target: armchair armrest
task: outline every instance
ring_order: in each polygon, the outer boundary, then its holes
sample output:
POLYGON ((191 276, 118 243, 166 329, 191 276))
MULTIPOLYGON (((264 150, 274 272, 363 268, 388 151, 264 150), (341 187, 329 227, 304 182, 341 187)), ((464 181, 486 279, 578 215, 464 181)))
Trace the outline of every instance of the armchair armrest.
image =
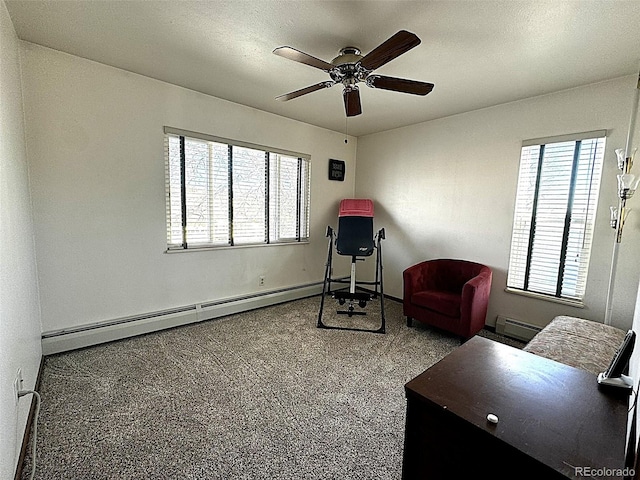
POLYGON ((473 328, 480 329, 485 323, 489 300, 492 280, 492 270, 486 266, 479 274, 465 283, 463 287, 461 302, 461 317, 464 319, 469 319, 469 325, 473 328))
POLYGON ((432 274, 431 273, 435 267, 430 261, 426 261, 407 268, 403 272, 403 300, 408 301, 415 292, 426 290, 429 283, 431 283, 432 274))

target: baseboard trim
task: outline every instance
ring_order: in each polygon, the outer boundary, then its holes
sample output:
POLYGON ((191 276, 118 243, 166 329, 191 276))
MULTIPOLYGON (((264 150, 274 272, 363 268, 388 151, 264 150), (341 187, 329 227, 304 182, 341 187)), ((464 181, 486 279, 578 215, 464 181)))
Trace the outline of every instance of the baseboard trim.
MULTIPOLYGON (((18 462, 15 473, 14 480, 21 480, 23 467, 30 441, 37 400, 33 394, 29 412, 21 446, 18 462)), ((45 357, 41 356, 40 362, 36 379, 34 390, 39 392, 41 384, 42 376, 44 366, 44 361, 45 357)))
POLYGON ((312 296, 322 293, 322 281, 309 284, 289 287, 252 294, 185 306, 133 316, 115 319, 82 326, 77 328, 46 332, 42 333, 42 348, 44 356, 82 348, 99 344, 207 320, 312 296))

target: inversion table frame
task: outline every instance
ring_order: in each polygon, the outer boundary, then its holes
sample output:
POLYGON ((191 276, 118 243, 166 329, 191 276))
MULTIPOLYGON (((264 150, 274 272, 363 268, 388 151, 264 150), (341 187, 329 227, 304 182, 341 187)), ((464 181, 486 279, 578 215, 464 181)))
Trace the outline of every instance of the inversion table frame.
POLYGON ((381 241, 385 238, 385 229, 381 229, 373 237, 373 203, 369 200, 348 199, 341 201, 339 231, 337 236, 331 226, 327 227, 326 235, 329 239, 327 256, 321 301, 317 324, 318 328, 347 330, 377 333, 385 333, 386 324, 384 306, 382 251, 381 241), (380 295, 381 321, 380 327, 375 329, 368 329, 327 325, 323 323, 322 318, 325 296, 330 295, 342 305, 348 302, 348 310, 337 310, 337 314, 344 314, 350 317, 354 315, 367 315, 364 311, 355 310, 354 301, 361 308, 365 307, 368 301, 375 299, 380 295), (335 279, 331 278, 334 240, 337 246, 338 255, 351 256, 351 271, 350 278, 341 278, 335 279), (376 251, 375 281, 356 281, 356 262, 366 260, 360 257, 370 256, 375 249, 376 251), (332 283, 349 284, 349 289, 332 290, 332 283), (368 289, 362 289, 360 286, 374 286, 373 293, 368 289), (358 215, 364 212, 364 216, 358 215), (357 210, 363 208, 362 212, 357 210))

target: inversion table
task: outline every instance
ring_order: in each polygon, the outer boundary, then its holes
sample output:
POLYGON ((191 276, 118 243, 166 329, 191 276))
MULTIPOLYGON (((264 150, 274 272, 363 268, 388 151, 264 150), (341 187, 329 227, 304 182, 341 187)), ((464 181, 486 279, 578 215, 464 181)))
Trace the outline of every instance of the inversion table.
POLYGON ((340 203, 337 236, 331 226, 327 227, 326 236, 329 238, 327 260, 325 267, 323 290, 317 324, 317 328, 352 330, 379 333, 385 333, 385 324, 381 242, 385 237, 384 228, 379 230, 375 236, 373 232, 374 204, 372 200, 366 199, 343 199, 340 203), (366 315, 365 311, 356 309, 356 304, 359 308, 364 309, 369 301, 380 296, 381 320, 381 327, 371 330, 367 329, 325 325, 322 320, 325 295, 330 295, 338 301, 340 305, 348 304, 347 310, 337 310, 337 314, 343 314, 351 317, 355 315, 366 315), (349 278, 331 278, 334 240, 337 254, 351 257, 351 272, 349 278), (376 251, 375 281, 356 281, 356 263, 372 255, 376 251), (336 290, 332 290, 332 283, 343 284, 349 283, 349 287, 336 290), (373 286, 374 290, 360 288, 360 285, 373 286))

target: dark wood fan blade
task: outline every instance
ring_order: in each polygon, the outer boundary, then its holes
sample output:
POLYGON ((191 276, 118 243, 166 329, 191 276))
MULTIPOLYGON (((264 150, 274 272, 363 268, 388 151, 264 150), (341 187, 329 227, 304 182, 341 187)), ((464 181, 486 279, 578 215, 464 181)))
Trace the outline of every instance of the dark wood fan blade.
POLYGON ((374 70, 385 64, 413 48, 421 43, 420 39, 413 33, 401 30, 370 52, 360 60, 360 65, 367 70, 374 70))
POLYGON ((418 95, 425 95, 431 92, 435 84, 423 82, 399 78, 376 75, 370 75, 367 77, 366 84, 370 87, 400 92, 418 95))
POLYGON ((324 71, 328 72, 334 68, 334 65, 300 51, 294 48, 287 46, 275 48, 273 53, 282 57, 301 63, 320 69, 324 71))
POLYGON ((359 90, 357 86, 351 86, 349 87, 345 87, 343 94, 345 106, 346 116, 348 117, 360 115, 362 112, 360 99, 359 90))
POLYGON ((285 101, 293 99, 298 97, 324 88, 328 88, 336 84, 332 81, 325 81, 299 90, 278 96, 276 99, 281 101, 285 101))

